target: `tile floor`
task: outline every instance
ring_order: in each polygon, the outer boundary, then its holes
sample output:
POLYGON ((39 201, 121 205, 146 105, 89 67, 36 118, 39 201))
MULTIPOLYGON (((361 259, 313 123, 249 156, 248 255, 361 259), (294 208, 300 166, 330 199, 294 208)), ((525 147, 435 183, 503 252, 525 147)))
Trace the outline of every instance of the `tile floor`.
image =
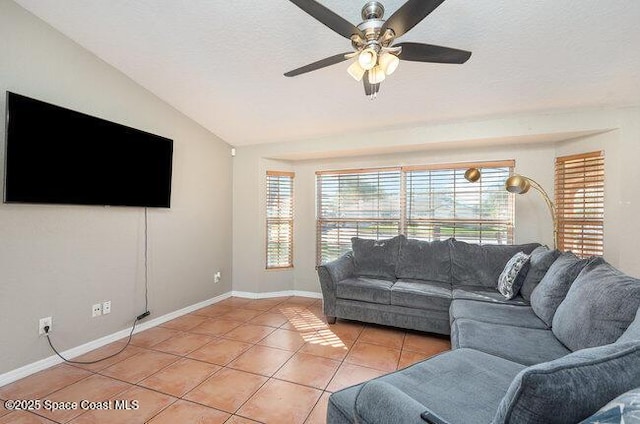
MULTIPOLYGON (((329 393, 409 365, 450 348, 449 339, 427 334, 340 320, 334 326, 324 323, 320 300, 300 297, 284 297, 258 300, 231 298, 137 334, 124 352, 109 360, 91 365, 61 364, 0 388, 0 399, 40 399, 55 402, 87 400, 98 406, 109 400, 137 401, 137 409, 131 401, 128 410, 109 409, 21 412, 0 408, 0 423, 193 423, 324 423, 329 393)), ((116 352, 124 344, 123 339, 83 355, 77 360, 92 360, 116 352)))

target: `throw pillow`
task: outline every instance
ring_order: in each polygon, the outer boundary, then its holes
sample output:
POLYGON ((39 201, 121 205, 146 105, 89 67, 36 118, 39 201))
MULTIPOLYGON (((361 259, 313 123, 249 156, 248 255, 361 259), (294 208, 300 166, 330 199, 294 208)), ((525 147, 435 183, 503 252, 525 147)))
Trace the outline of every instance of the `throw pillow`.
POLYGON ((622 335, 617 341, 617 343, 623 343, 633 341, 640 341, 640 309, 638 309, 634 320, 625 331, 622 335))
POLYGON ((622 423, 629 424, 640 423, 640 388, 636 388, 625 393, 619 396, 600 409, 598 412, 580 423, 581 424, 605 424, 610 423, 618 424, 622 423))
POLYGON ((640 361, 640 344, 634 343, 616 344, 580 350, 553 361, 539 364, 526 368, 515 377, 500 404, 493 422, 495 424, 518 423, 543 423, 547 424, 576 423, 590 416, 612 399, 627 391, 640 386, 640 373, 637 368, 640 361))
POLYGON ((523 283, 520 293, 525 300, 529 302, 531 298, 531 294, 535 288, 539 283, 555 260, 560 256, 561 252, 558 250, 551 250, 544 246, 540 246, 531 253, 529 262, 530 266, 523 283))
POLYGON ((552 329, 555 336, 566 346, 573 351, 590 347, 599 346, 615 342, 625 331, 633 320, 640 305, 640 280, 631 277, 616 269, 601 258, 596 258, 585 266, 569 289, 566 297, 559 306, 553 318, 552 329))
POLYGON ((401 242, 404 236, 400 235, 389 239, 381 240, 363 239, 355 237, 351 238, 354 259, 355 273, 360 276, 390 280, 395 280, 395 270, 401 242))
POLYGON ((572 252, 563 252, 551 266, 540 282, 531 294, 531 305, 536 315, 550 327, 551 327, 554 315, 558 307, 565 297, 571 285, 577 276, 587 263, 588 259, 579 260, 572 252))
POLYGON ((531 257, 523 252, 518 252, 508 261, 498 280, 498 291, 507 299, 511 299, 517 295, 521 288, 529 268, 529 258, 531 257))

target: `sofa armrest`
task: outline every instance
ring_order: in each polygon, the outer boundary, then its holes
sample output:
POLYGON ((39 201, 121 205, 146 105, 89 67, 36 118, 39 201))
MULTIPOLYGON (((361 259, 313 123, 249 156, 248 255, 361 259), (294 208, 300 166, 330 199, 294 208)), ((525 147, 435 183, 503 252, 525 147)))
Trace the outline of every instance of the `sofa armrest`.
POLYGON ((337 282, 353 277, 355 273, 355 269, 352 252, 347 252, 339 258, 335 260, 319 266, 317 268, 320 283, 323 296, 324 313, 328 316, 335 317, 336 289, 337 282))
POLYGON ((438 424, 448 424, 444 421, 429 411, 425 414, 426 407, 422 404, 388 383, 378 380, 372 380, 363 385, 356 398, 355 405, 356 422, 360 422, 369 424, 380 423, 384 423, 423 424, 427 423, 438 424), (422 418, 423 414, 426 417, 430 416, 436 418, 428 421, 422 418))

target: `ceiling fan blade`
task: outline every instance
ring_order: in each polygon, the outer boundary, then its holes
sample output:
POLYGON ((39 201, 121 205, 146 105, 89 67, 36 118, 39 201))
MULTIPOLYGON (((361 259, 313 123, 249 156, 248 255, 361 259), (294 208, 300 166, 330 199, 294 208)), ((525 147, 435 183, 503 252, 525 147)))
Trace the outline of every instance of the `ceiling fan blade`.
POLYGON ((321 4, 313 0, 289 0, 310 15, 337 33, 346 38, 350 39, 353 34, 357 34, 364 38, 364 33, 355 26, 343 18, 321 4))
POLYGON ((403 6, 390 16, 388 20, 382 25, 381 33, 382 35, 387 28, 393 29, 396 38, 401 36, 411 29, 440 5, 445 0, 408 0, 403 6))
POLYGON ((348 59, 347 55, 350 55, 351 51, 346 53, 343 53, 332 56, 312 63, 288 72, 283 75, 287 77, 291 77, 310 72, 316 70, 339 63, 344 61, 348 59))
POLYGON ((468 51, 427 44, 406 42, 395 45, 392 47, 402 47, 402 50, 398 57, 402 60, 411 61, 436 63, 459 64, 463 64, 471 57, 472 53, 468 51))
POLYGON ((380 84, 371 84, 369 81, 368 77, 369 71, 366 71, 362 79, 366 96, 370 96, 379 92, 380 84))

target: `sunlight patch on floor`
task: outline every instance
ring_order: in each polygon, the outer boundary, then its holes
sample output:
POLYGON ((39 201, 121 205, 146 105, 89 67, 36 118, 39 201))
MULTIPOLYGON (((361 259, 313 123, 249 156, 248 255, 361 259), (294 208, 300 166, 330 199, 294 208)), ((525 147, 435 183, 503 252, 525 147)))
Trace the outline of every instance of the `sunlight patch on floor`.
POLYGON ((279 310, 302 336, 305 342, 338 348, 346 348, 346 346, 338 336, 329 329, 327 324, 306 308, 302 307, 284 307, 279 310))

